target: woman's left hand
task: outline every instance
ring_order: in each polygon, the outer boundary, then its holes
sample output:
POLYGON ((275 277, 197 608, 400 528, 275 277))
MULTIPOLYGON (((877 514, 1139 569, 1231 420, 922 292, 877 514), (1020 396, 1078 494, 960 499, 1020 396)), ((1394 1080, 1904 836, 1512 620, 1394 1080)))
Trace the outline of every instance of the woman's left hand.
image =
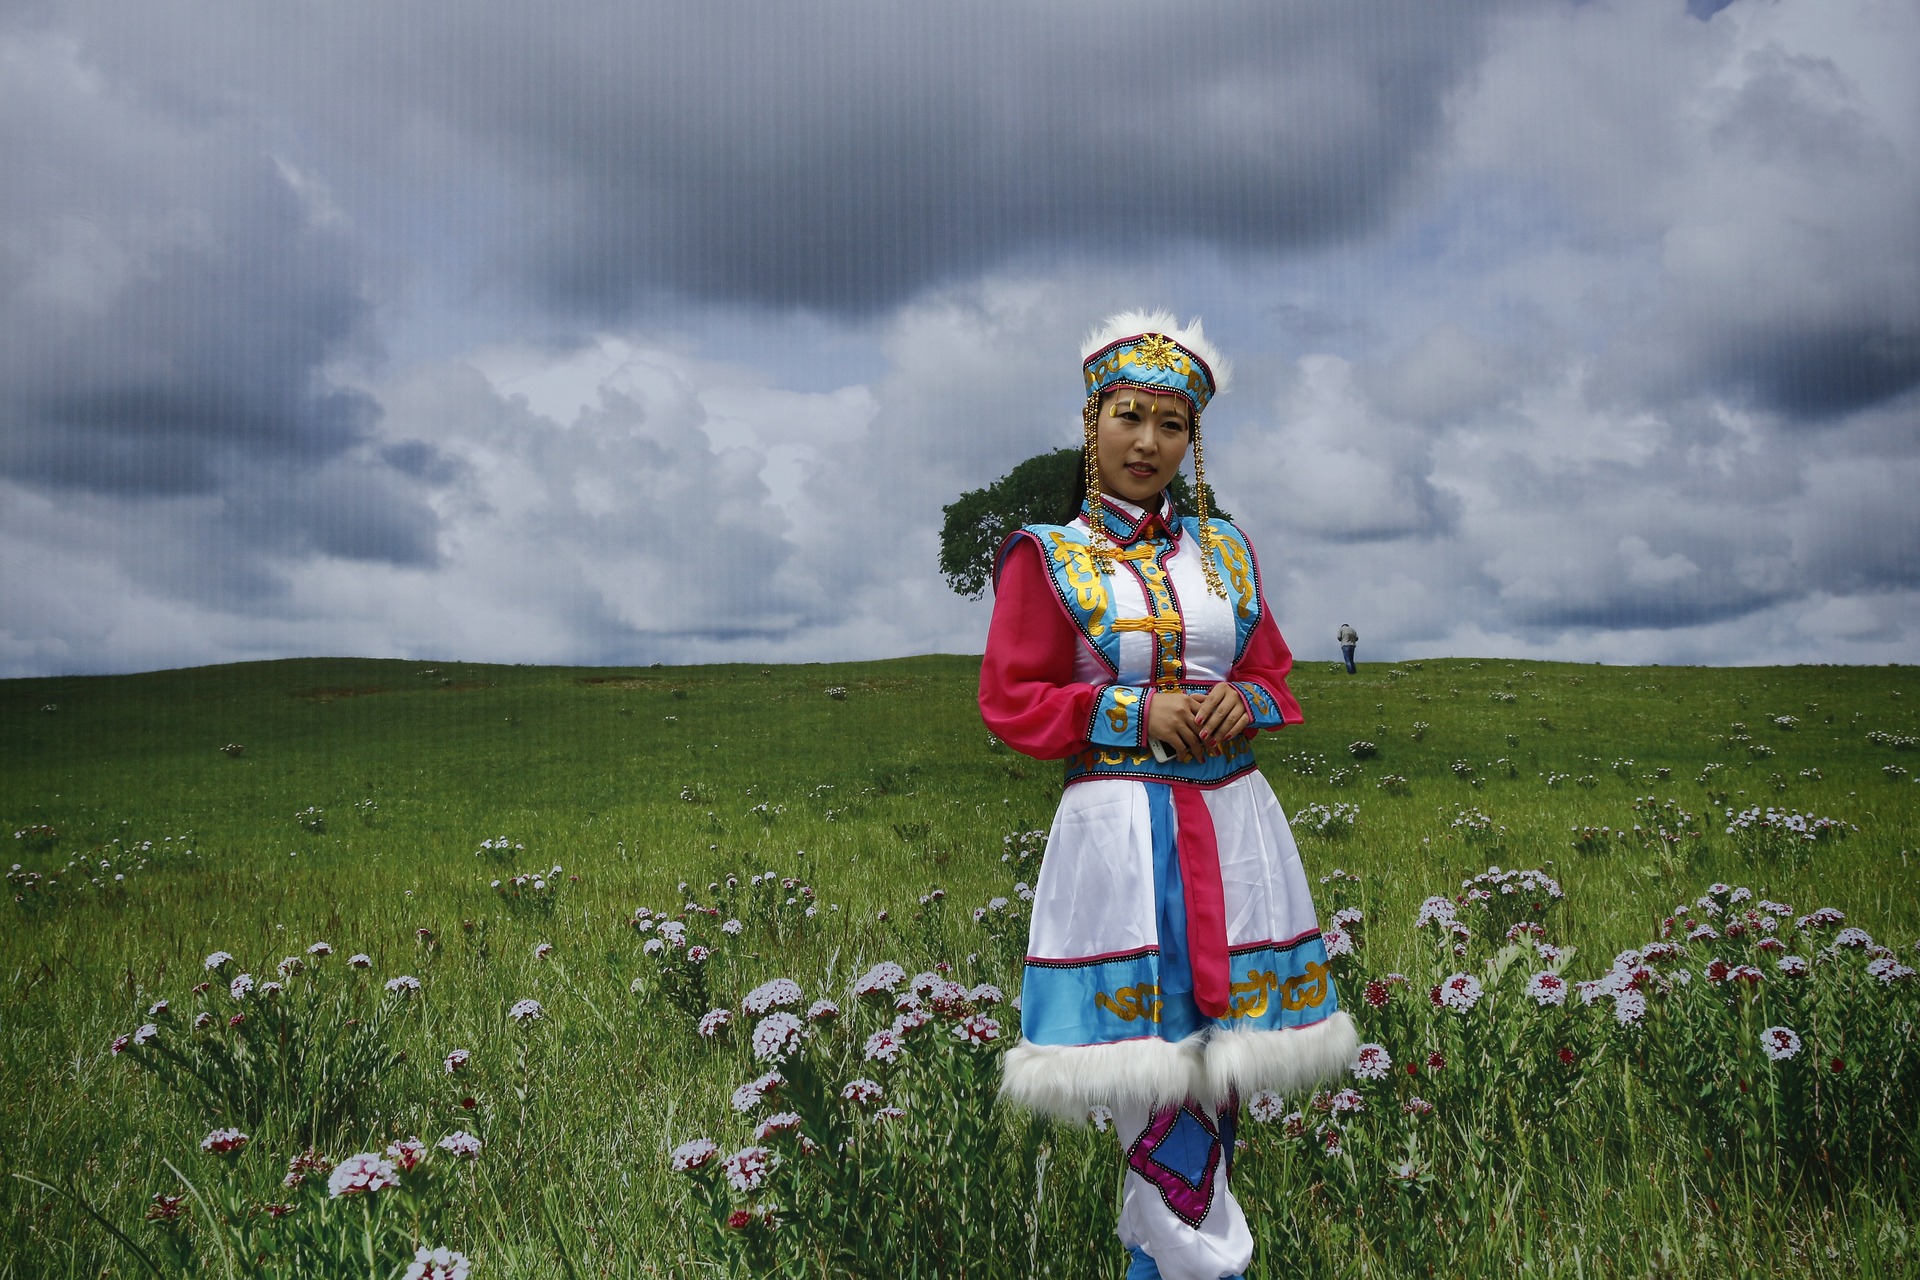
POLYGON ((1202 737, 1211 744, 1240 736, 1251 724, 1251 717, 1239 692, 1228 683, 1222 682, 1211 688, 1196 710, 1197 727, 1202 737))

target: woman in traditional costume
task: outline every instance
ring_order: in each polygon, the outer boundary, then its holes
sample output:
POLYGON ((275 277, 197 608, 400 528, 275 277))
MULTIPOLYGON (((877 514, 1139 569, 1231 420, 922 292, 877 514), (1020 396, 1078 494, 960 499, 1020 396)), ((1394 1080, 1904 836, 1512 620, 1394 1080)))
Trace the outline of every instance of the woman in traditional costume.
POLYGON ((1256 1089, 1299 1090, 1347 1066, 1356 1048, 1355 1028, 1338 1003, 1298 850, 1274 793, 1253 762, 1252 737, 1302 719, 1286 681, 1292 658, 1263 598, 1258 561, 1243 532, 1208 513, 1199 416, 1229 372, 1195 321, 1181 328, 1170 314, 1129 312, 1110 318, 1085 343, 1084 500, 1070 524, 1025 526, 998 551, 994 609, 981 677, 980 706, 989 729, 1023 754, 1066 761, 1066 782, 1035 891, 1022 994, 1022 1040, 1005 1055, 1003 1098, 1078 1123, 1096 1106, 1110 1107, 1127 1160, 1118 1234, 1131 1253, 1130 1279, 1205 1280, 1239 1276, 1251 1262, 1252 1236, 1228 1185, 1239 1100, 1256 1089), (1176 513, 1166 489, 1192 445, 1198 516, 1176 513))

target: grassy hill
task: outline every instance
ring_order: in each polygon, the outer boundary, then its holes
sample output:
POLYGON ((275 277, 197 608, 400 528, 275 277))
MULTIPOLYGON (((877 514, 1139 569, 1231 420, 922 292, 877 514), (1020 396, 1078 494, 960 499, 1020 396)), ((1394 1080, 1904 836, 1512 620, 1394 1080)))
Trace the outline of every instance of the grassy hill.
MULTIPOLYGON (((1058 793, 1058 765, 1021 758, 990 740, 973 706, 977 659, 929 657, 863 664, 604 669, 313 659, 137 675, 0 681, 0 817, 17 866, 0 955, 7 976, 0 1165, 77 1188, 112 1221, 133 1225, 208 1130, 210 1112, 107 1050, 160 997, 180 1004, 208 952, 225 949, 255 970, 319 938, 426 982, 423 1002, 391 1031, 408 1058, 330 1139, 339 1147, 465 1123, 514 1160, 483 1160, 445 1222, 492 1275, 568 1275, 560 1255, 578 1248, 583 1274, 695 1274, 713 1252, 661 1153, 699 1127, 720 1128, 748 1058, 702 1058, 653 978, 635 1003, 628 980, 651 973, 629 921, 638 906, 668 914, 721 895, 725 876, 773 871, 813 886, 821 912, 717 954, 708 981, 717 1005, 776 972, 828 986, 876 958, 923 966, 943 958, 1014 993, 1019 977, 967 912, 1011 887, 1005 836, 1045 826, 1058 793), (555 1012, 538 1070, 511 1056, 501 1009, 529 995, 555 1012), (492 880, 558 864, 557 905, 529 910, 503 901, 492 880), (439 1059, 454 1041, 474 1047, 477 1084, 448 1082, 439 1059), (523 848, 499 861, 475 852, 495 836, 523 848), (925 911, 919 897, 938 886, 955 909, 925 911), (558 1187, 562 1206, 541 1211, 533 1185, 558 1187)), ((1492 660, 1430 660, 1345 671, 1309 663, 1294 674, 1308 723, 1262 740, 1259 759, 1299 834, 1310 878, 1340 867, 1362 877, 1346 899, 1367 913, 1364 970, 1426 973, 1437 961, 1413 920, 1422 900, 1491 865, 1546 868, 1567 890, 1555 937, 1577 949, 1568 973, 1589 977, 1717 880, 1808 910, 1829 903, 1909 959, 1920 916, 1913 860, 1920 848, 1920 677, 1915 668, 1626 668, 1492 660), (1839 837, 1771 854, 1725 834, 1728 813, 1757 805, 1847 823, 1839 837), (1659 821, 1681 836, 1675 844, 1633 833, 1659 821)), ((1703 1231, 1723 1264, 1806 1247, 1808 1227, 1784 1208, 1729 1218, 1682 1196, 1634 1206, 1644 1220, 1552 1246, 1505 1210, 1502 1230, 1443 1255, 1454 1268, 1517 1266, 1522 1252, 1596 1274, 1715 1274, 1708 1262, 1653 1264, 1669 1244, 1703 1231)), ((8 1178, 3 1276, 135 1274, 137 1263, 71 1200, 8 1178)), ((1330 1267, 1365 1274, 1369 1227, 1297 1221, 1264 1228, 1263 1249, 1316 1248, 1330 1267)), ((1561 1227, 1623 1193, 1626 1165, 1598 1165, 1539 1205, 1561 1227)), ((1054 1274, 1117 1274, 1110 1207, 1054 1274)), ((1872 1229, 1915 1227, 1911 1170, 1890 1168, 1872 1229)), ((1057 1169, 1080 1160, 1098 1189, 1113 1175, 1092 1136, 1057 1134, 1057 1169)), ((277 1179, 296 1125, 269 1114, 253 1137, 280 1136, 277 1179)), ((1862 1255, 1807 1256, 1807 1267, 1858 1274, 1862 1255)))

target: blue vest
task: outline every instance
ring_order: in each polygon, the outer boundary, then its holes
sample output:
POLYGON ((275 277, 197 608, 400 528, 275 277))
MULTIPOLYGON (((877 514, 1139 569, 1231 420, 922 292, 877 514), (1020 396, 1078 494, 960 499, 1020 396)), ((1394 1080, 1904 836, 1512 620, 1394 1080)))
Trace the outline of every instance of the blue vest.
MULTIPOLYGON (((1131 717, 1145 704, 1138 689, 1110 684, 1096 702, 1088 736, 1092 747, 1066 760, 1068 783, 1089 777, 1115 777, 1216 786, 1255 768, 1251 743, 1242 737, 1213 745, 1206 757, 1193 761, 1157 761, 1131 717), (1140 745, 1103 745, 1103 741, 1137 739, 1140 745), (1103 716, 1114 720, 1111 734, 1101 722, 1103 716)), ((1089 530, 1077 525, 1034 524, 1014 532, 1001 547, 996 563, 1002 563, 1019 537, 1031 538, 1039 549, 1055 593, 1075 627, 1113 677, 1118 677, 1120 639, 1112 581, 1115 565, 1094 560, 1089 530)), ((1214 562, 1233 608, 1236 631, 1235 665, 1245 652, 1261 616, 1262 597, 1253 555, 1242 533, 1225 520, 1210 520, 1214 562)), ((1154 584, 1164 581, 1163 560, 1183 537, 1199 545, 1200 523, 1196 517, 1178 517, 1174 541, 1153 541, 1139 536, 1145 522, 1129 523, 1114 510, 1106 509, 1107 530, 1118 557, 1141 562, 1150 609, 1171 611, 1171 598, 1154 584)), ((1253 705, 1256 723, 1279 723, 1279 712, 1258 684, 1239 685, 1253 705)), ((1162 671, 1159 685, 1203 694, 1208 686, 1186 684, 1162 671)))

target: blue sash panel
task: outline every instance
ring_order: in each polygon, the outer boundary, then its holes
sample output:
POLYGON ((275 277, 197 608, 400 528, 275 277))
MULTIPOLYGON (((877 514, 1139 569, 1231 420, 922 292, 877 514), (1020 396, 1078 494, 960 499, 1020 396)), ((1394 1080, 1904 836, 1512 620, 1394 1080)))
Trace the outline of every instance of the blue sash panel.
POLYGON ((1285 724, 1280 709, 1264 688, 1254 681, 1234 681, 1232 686, 1241 692, 1251 713, 1253 726, 1262 730, 1280 728, 1285 724))
POLYGON ((1109 685, 1103 687, 1095 701, 1089 722, 1088 741, 1097 747, 1141 748, 1146 744, 1146 720, 1147 692, 1138 686, 1109 685))
MULTIPOLYGON (((1276 1030, 1315 1024, 1338 1010, 1332 973, 1318 930, 1285 943, 1267 942, 1229 949, 1229 969, 1234 1013, 1218 1020, 1202 1016, 1189 991, 1163 990, 1162 980, 1173 981, 1158 947, 1077 961, 1028 957, 1023 977, 1022 1030, 1027 1039, 1041 1045, 1077 1045, 1107 1043, 1149 1037, 1179 1041, 1207 1024, 1238 1030, 1276 1030)), ((1180 977, 1190 988, 1191 979, 1183 965, 1180 977)))
POLYGON ((1022 996, 1022 1030, 1034 1044, 1087 1045, 1150 1037, 1179 1041, 1208 1024, 1247 1030, 1274 1030, 1316 1023, 1339 1008, 1327 955, 1317 928, 1293 939, 1252 943, 1228 948, 1233 1012, 1221 1019, 1205 1018, 1194 1001, 1186 935, 1186 912, 1176 847, 1172 794, 1167 785, 1147 785, 1153 851, 1157 945, 1113 955, 1082 958, 1026 958, 1022 996))

